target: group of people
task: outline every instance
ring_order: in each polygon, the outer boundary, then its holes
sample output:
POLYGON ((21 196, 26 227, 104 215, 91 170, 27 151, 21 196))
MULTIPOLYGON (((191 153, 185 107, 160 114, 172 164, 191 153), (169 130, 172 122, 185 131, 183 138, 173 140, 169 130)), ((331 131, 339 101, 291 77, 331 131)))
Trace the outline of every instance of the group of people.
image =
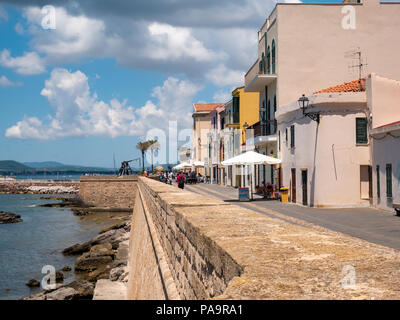
POLYGON ((159 180, 160 182, 164 182, 171 185, 174 178, 177 183, 179 188, 184 189, 185 182, 186 183, 190 183, 190 184, 194 183, 201 182, 203 181, 203 177, 200 173, 196 175, 196 172, 192 171, 188 173, 180 171, 175 175, 172 171, 168 171, 170 172, 164 172, 160 173, 159 180))
POLYGON ((172 181, 174 177, 172 171, 168 171, 170 172, 162 172, 159 177, 160 182, 164 182, 168 184, 172 184, 172 181))

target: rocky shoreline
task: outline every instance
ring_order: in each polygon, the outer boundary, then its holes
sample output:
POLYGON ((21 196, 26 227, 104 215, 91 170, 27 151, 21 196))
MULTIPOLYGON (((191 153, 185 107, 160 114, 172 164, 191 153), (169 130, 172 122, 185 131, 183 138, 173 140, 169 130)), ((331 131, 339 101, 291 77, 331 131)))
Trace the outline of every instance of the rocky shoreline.
POLYGON ((79 191, 79 181, 30 181, 25 180, 21 181, 0 182, 0 194, 63 194, 77 194, 79 191))
POLYGON ((43 290, 30 296, 24 298, 21 300, 77 300, 92 299, 94 294, 95 285, 98 280, 103 279, 125 283, 128 281, 128 270, 127 266, 129 249, 129 240, 131 224, 131 216, 127 216, 127 220, 104 229, 96 237, 89 241, 84 243, 78 243, 63 250, 63 255, 77 255, 74 268, 74 272, 78 275, 80 279, 68 284, 58 284, 55 289, 47 290, 43 290))
POLYGON ((9 224, 14 223, 23 222, 20 215, 18 214, 2 211, 0 211, 0 224, 9 224))

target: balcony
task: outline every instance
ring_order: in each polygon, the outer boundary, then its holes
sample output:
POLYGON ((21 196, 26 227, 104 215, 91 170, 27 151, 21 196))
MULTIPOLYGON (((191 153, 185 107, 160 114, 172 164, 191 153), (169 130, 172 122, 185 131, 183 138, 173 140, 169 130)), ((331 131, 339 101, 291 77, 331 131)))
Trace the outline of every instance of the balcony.
POLYGON ((254 129, 254 140, 252 139, 247 141, 246 144, 253 144, 253 142, 255 146, 259 146, 269 142, 273 142, 277 141, 276 133, 277 131, 277 120, 265 120, 267 121, 258 122, 249 127, 248 130, 252 129, 253 131, 254 129))
POLYGON ((277 79, 277 75, 275 74, 267 74, 262 71, 260 71, 259 60, 257 60, 249 70, 245 76, 245 92, 264 92, 266 86, 270 85, 272 83, 277 79))

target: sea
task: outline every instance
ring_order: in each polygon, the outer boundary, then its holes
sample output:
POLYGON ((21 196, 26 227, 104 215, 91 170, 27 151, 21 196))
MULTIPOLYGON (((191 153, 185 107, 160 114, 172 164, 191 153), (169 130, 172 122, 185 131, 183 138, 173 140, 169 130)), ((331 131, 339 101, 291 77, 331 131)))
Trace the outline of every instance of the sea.
MULTIPOLYGON (((73 268, 76 256, 65 256, 61 253, 63 249, 79 242, 85 242, 96 236, 102 229, 114 223, 113 216, 79 217, 75 216, 69 208, 45 207, 37 206, 41 204, 58 202, 57 197, 67 197, 72 195, 41 195, 19 194, 0 194, 0 210, 20 214, 23 222, 11 224, 0 224, 0 300, 12 300, 31 295, 41 289, 31 289, 24 284, 31 279, 41 280, 45 275, 42 271, 43 267, 50 265, 58 270, 67 265, 73 268)), ((65 284, 75 280, 75 273, 71 272, 64 272, 65 284)))

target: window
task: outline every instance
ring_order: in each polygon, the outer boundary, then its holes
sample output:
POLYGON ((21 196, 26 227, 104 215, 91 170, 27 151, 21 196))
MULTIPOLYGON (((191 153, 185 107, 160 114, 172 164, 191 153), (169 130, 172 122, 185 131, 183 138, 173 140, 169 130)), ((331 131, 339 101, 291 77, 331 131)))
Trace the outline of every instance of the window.
POLYGON ((270 100, 268 100, 267 107, 267 109, 266 120, 270 120, 270 115, 271 105, 270 100))
POLYGON ((290 128, 291 138, 291 148, 294 148, 295 146, 295 128, 293 124, 290 128))
POLYGON ((275 40, 273 40, 272 43, 272 73, 275 74, 275 61, 276 63, 275 58, 276 60, 275 51, 275 40))
POLYGON ((377 189, 377 198, 380 198, 380 167, 378 164, 376 167, 376 173, 377 189))
POLYGON ((270 57, 270 48, 268 45, 267 52, 267 73, 269 74, 271 72, 270 57))
POLYGON ((277 104, 276 95, 274 95, 274 107, 273 105, 274 109, 274 117, 273 117, 275 120, 275 113, 277 110, 277 104))
POLYGON ((388 198, 391 198, 392 196, 392 166, 391 164, 387 164, 386 167, 386 193, 388 198))
POLYGON ((285 132, 285 140, 287 144, 288 141, 288 130, 286 127, 285 132))
POLYGON ((233 102, 232 100, 233 108, 233 123, 239 123, 239 116, 240 102, 239 97, 233 97, 233 102))
POLYGON ((367 128, 367 118, 356 118, 356 144, 366 144, 368 143, 367 128))

